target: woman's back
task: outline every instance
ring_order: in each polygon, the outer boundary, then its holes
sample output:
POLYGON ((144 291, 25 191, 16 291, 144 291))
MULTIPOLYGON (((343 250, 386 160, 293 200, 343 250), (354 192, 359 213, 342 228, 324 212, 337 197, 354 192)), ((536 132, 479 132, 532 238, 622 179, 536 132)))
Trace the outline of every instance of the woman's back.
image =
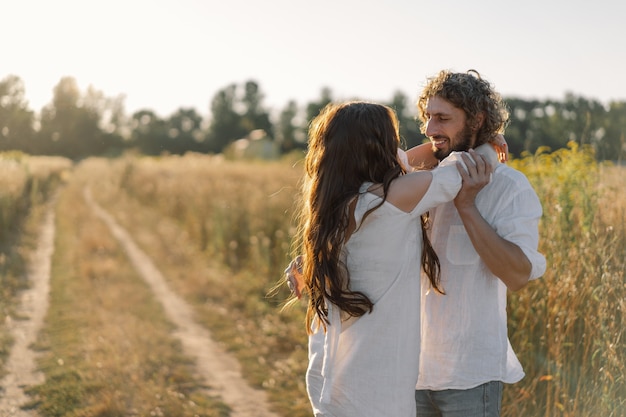
MULTIPOLYGON (((362 224, 352 235, 344 247, 345 260, 349 273, 351 290, 364 292, 375 305, 372 313, 342 322, 340 313, 335 306, 329 305, 329 323, 326 335, 322 328, 311 336, 309 349, 310 361, 307 377, 307 385, 314 410, 318 415, 343 416, 349 409, 349 415, 368 416, 415 416, 412 391, 417 378, 419 354, 420 292, 419 274, 421 246, 421 233, 418 214, 404 212, 389 203, 385 203, 369 215, 362 224)), ((359 224, 366 210, 379 203, 381 199, 372 193, 364 193, 359 197, 355 211, 355 218, 359 224)))
POLYGON ((420 215, 435 206, 453 199, 461 185, 461 177, 454 164, 433 171, 406 174, 398 154, 400 140, 397 116, 390 107, 364 102, 349 102, 325 107, 311 123, 303 184, 304 205, 300 221, 303 291, 309 297, 306 319, 309 335, 309 367, 307 371, 307 388, 315 414, 319 416, 415 417, 414 387, 417 381, 420 339, 420 271, 422 263, 432 285, 437 285, 437 259, 423 233, 420 215))
POLYGON ((372 313, 342 321, 342 316, 338 308, 329 303, 329 323, 326 334, 321 327, 309 340, 309 368, 307 372, 307 387, 316 415, 337 416, 345 415, 372 416, 415 416, 414 388, 419 367, 420 321, 420 263, 422 247, 422 231, 420 225, 420 215, 446 198, 454 195, 460 186, 460 179, 455 167, 449 167, 446 172, 433 174, 430 187, 416 207, 408 213, 387 201, 362 220, 367 210, 380 204, 382 198, 368 191, 372 183, 365 183, 361 188, 354 213, 357 228, 344 246, 343 253, 349 276, 350 290, 363 292, 375 304, 372 313))

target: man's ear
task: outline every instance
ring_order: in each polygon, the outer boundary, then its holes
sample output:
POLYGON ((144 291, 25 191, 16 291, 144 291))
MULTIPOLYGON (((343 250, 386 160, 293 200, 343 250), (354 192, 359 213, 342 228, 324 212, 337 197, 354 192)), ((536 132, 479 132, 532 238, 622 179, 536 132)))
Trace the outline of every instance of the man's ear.
POLYGON ((479 112, 476 116, 474 123, 472 127, 472 131, 473 133, 477 133, 480 128, 482 127, 485 117, 485 113, 483 112, 479 112))

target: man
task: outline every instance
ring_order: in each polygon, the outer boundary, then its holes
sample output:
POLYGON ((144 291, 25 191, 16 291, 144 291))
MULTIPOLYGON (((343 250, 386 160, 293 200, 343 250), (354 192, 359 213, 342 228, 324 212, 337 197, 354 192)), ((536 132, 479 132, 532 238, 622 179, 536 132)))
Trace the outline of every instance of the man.
MULTIPOLYGON (((454 201, 438 207, 431 213, 432 224, 430 238, 441 264, 441 282, 445 295, 440 294, 430 288, 428 280, 422 279, 421 312, 421 344, 419 377, 416 387, 417 417, 447 417, 500 416, 503 383, 514 383, 524 378, 523 370, 508 340, 506 304, 507 290, 516 291, 545 273, 545 257, 538 252, 538 225, 542 210, 538 197, 523 174, 504 164, 497 164, 490 183, 480 192, 465 174, 463 188, 454 201)), ((487 142, 503 131, 508 119, 508 113, 499 94, 477 72, 459 73, 443 71, 429 79, 417 103, 423 133, 430 139, 434 156, 440 161, 453 151, 465 151, 487 142)), ((409 161, 421 159, 408 150, 409 161)))

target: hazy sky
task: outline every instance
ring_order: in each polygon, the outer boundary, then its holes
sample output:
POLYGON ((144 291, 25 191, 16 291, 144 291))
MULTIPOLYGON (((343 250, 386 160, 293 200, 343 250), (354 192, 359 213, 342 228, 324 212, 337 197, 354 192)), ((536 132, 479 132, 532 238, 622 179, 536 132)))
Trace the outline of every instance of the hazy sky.
POLYGON ((319 98, 322 87, 330 87, 336 99, 358 98, 385 101, 398 89, 414 100, 427 77, 444 68, 460 71, 475 68, 506 97, 563 99, 567 92, 608 103, 611 99, 626 101, 626 2, 618 0, 530 0, 511 2, 500 0, 314 0, 106 0, 0 0, 0 80, 13 73, 23 79, 30 108, 37 111, 52 100, 52 90, 63 76, 74 76, 82 92, 90 85, 110 97, 124 94, 127 114, 146 107, 166 117, 181 107, 192 107, 202 114, 208 114, 211 99, 217 91, 233 83, 241 85, 250 78, 258 82, 265 96, 264 105, 279 110, 292 98, 300 105, 319 98))

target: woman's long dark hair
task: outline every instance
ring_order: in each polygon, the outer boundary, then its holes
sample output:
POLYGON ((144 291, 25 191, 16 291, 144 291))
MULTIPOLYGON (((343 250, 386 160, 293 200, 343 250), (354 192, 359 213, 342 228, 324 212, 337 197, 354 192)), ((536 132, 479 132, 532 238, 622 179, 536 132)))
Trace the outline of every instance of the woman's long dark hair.
MULTIPOLYGON (((360 186, 366 181, 383 185, 383 197, 379 205, 367 211, 366 216, 385 202, 391 181, 405 173, 396 154, 400 143, 398 121, 394 111, 387 106, 365 102, 347 102, 349 103, 327 105, 310 124, 308 150, 305 162, 305 177, 303 187, 304 206, 300 220, 300 251, 303 255, 303 274, 309 299, 306 318, 307 331, 311 331, 311 327, 316 316, 320 318, 322 327, 328 323, 326 301, 333 303, 349 316, 358 317, 373 310, 373 304, 366 294, 350 290, 348 273, 341 260, 341 250, 351 231, 350 205, 358 195, 360 186)), ((424 269, 428 274, 435 273, 431 279, 437 289, 439 270, 439 263, 429 241, 430 252, 425 258, 422 254, 422 263, 431 266, 424 269)), ((423 238, 428 241, 425 229, 423 238)))

